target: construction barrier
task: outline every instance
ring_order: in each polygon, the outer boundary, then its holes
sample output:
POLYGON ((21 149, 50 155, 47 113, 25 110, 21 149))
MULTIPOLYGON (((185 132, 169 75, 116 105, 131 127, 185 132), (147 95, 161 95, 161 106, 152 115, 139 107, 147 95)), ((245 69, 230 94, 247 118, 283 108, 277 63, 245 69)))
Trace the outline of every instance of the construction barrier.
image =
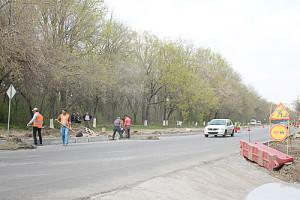
POLYGON ((236 127, 235 126, 234 131, 236 134, 239 130, 239 133, 241 129, 239 128, 241 127, 236 127))
POLYGON ((261 166, 263 166, 271 170, 279 168, 279 167, 288 162, 292 162, 293 161, 293 157, 276 150, 272 148, 257 142, 249 143, 245 141, 241 140, 240 142, 241 146, 240 154, 252 161, 256 162, 257 163, 261 166))

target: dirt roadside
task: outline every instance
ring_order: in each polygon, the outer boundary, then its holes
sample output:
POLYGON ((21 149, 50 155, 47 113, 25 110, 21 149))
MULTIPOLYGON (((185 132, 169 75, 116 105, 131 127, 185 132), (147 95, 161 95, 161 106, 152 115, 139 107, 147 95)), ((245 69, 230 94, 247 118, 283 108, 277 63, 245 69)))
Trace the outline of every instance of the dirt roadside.
POLYGON ((210 200, 241 200, 253 189, 263 184, 271 182, 279 182, 280 180, 261 170, 257 170, 257 166, 243 158, 242 156, 237 153, 226 158, 212 162, 206 162, 199 165, 182 170, 146 181, 132 187, 112 192, 99 195, 91 198, 93 200, 119 200, 128 199, 135 200, 146 199, 150 200, 154 199, 191 200, 197 200, 201 199, 210 200))
MULTIPOLYGON (((265 172, 286 182, 292 183, 296 183, 300 184, 300 138, 292 138, 292 152, 288 155, 293 156, 294 160, 292 164, 283 165, 280 169, 272 171, 267 170, 266 168, 258 167, 260 170, 265 171, 265 172)), ((274 146, 275 149, 280 151, 284 153, 286 153, 287 148, 286 144, 278 144, 274 146)))
MULTIPOLYGON (((271 171, 257 164, 246 159, 237 153, 229 157, 212 162, 208 162, 201 164, 201 165, 178 171, 174 173, 152 179, 126 189, 103 194, 90 198, 93 200, 113 200, 130 199, 134 200, 143 199, 167 199, 180 200, 184 199, 193 200, 203 199, 208 200, 238 200, 242 199, 252 190, 260 185, 272 182, 279 182, 283 181, 293 183, 300 183, 300 138, 291 140, 293 146, 291 156, 293 156, 294 160, 293 164, 285 165, 277 170, 271 171)), ((278 144, 275 149, 285 152, 286 148, 286 144, 278 144)))
MULTIPOLYGON (((171 134, 186 133, 190 133, 203 132, 203 128, 201 127, 199 128, 179 128, 157 129, 134 129, 134 127, 131 131, 131 135, 158 135, 171 134)), ((96 130, 92 133, 86 130, 87 129, 83 126, 78 124, 72 124, 73 133, 71 130, 70 133, 70 137, 76 137, 77 133, 82 133, 84 137, 97 136, 106 136, 109 138, 113 137, 112 136, 112 131, 108 131, 102 132, 102 130, 96 130)), ((32 130, 10 130, 10 134, 11 136, 15 136, 21 139, 32 139, 32 130)), ((60 138, 60 130, 56 129, 44 128, 42 131, 42 137, 45 138, 60 138)), ((5 139, 6 133, 7 135, 7 130, 0 129, 0 139, 5 139)))

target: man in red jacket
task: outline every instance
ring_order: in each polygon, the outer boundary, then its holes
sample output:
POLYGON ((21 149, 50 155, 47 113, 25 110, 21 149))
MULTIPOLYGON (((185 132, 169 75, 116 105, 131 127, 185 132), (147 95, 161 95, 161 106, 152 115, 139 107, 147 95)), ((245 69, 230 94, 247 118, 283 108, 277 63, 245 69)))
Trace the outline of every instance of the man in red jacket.
POLYGON ((130 138, 130 129, 131 119, 126 115, 124 115, 125 119, 125 132, 127 136, 127 138, 130 138))

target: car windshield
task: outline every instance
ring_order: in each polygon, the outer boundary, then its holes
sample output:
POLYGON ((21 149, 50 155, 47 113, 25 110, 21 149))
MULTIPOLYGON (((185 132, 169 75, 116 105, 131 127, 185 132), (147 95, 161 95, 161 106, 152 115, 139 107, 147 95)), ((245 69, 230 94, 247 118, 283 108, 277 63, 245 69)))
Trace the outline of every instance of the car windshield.
POLYGON ((286 122, 281 122, 278 124, 289 124, 286 122))
POLYGON ((226 120, 213 120, 208 124, 211 125, 226 125, 226 120))

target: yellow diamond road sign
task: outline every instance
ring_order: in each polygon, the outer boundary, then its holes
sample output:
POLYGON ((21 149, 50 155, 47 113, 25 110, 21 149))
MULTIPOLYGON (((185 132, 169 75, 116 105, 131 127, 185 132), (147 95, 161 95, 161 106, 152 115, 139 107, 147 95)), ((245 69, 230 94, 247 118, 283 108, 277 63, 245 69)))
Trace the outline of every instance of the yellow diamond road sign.
POLYGON ((278 120, 282 119, 287 120, 291 119, 290 115, 289 114, 285 108, 281 102, 275 110, 270 117, 271 120, 278 120))
POLYGON ((272 127, 270 131, 270 135, 272 139, 279 141, 283 140, 287 137, 288 133, 288 132, 287 128, 283 125, 276 125, 272 127))

